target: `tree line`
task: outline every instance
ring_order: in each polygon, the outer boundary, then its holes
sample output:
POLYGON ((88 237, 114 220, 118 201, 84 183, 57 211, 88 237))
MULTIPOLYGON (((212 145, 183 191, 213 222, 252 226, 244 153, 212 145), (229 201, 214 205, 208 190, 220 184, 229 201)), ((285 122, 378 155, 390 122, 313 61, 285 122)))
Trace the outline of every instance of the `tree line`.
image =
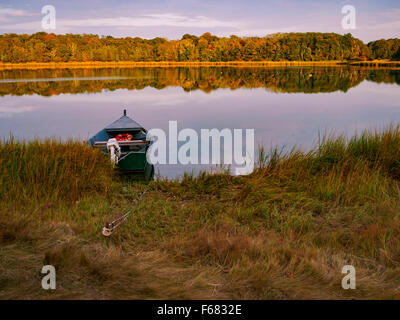
POLYGON ((341 35, 333 33, 297 33, 275 34, 264 37, 238 37, 233 35, 229 37, 218 37, 209 33, 204 33, 201 37, 186 34, 179 40, 169 40, 159 37, 149 40, 136 37, 115 38, 110 36, 101 36, 89 34, 72 34, 58 35, 51 33, 39 32, 31 35, 25 34, 6 34, 0 35, 0 61, 16 63, 31 62, 130 61, 205 61, 209 62, 228 61, 301 61, 354 60, 383 59, 400 59, 400 39, 380 40, 366 44, 349 34, 341 35))

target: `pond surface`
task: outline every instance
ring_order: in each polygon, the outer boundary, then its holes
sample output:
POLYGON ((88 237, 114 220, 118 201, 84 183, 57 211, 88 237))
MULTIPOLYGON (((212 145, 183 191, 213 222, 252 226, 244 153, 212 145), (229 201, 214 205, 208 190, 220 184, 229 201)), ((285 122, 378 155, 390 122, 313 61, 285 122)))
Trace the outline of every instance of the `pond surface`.
MULTIPOLYGON (((102 69, 0 70, 0 138, 6 138, 11 134, 18 138, 30 139, 51 137, 87 139, 122 115, 123 109, 127 109, 128 115, 148 129, 159 128, 168 131, 168 122, 175 119, 178 123, 178 129, 191 128, 200 133, 200 129, 255 129, 255 146, 261 144, 268 148, 272 145, 288 149, 296 145, 309 150, 315 143, 319 133, 328 132, 344 133, 350 135, 365 128, 377 128, 400 121, 400 70, 341 67, 232 68, 226 67, 201 68, 156 68, 102 69)), ((184 171, 200 170, 202 166, 164 165, 156 167, 160 174, 170 178, 181 176, 184 171)))

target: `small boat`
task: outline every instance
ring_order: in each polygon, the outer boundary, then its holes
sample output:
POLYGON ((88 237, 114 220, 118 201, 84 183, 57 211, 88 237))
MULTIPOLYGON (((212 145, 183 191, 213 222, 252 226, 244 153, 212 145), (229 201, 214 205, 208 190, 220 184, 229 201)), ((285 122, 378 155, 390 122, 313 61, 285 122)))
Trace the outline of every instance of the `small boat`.
POLYGON ((100 148, 104 153, 109 154, 111 161, 121 173, 144 173, 145 177, 147 180, 153 177, 154 173, 154 166, 147 161, 146 154, 152 142, 146 140, 147 130, 135 121, 128 117, 124 109, 123 116, 106 127, 90 138, 88 142, 90 146, 100 148))

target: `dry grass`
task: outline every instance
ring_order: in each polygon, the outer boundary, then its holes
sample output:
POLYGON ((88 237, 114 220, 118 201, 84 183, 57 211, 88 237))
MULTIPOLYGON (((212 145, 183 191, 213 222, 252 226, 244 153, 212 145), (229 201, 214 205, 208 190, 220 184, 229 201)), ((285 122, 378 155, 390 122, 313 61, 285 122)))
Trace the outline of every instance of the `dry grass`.
POLYGON ((376 60, 364 61, 356 61, 350 62, 350 65, 364 66, 379 67, 393 67, 393 69, 399 69, 400 65, 400 61, 385 60, 381 60, 375 59, 376 60))
POLYGON ((0 197, 7 202, 20 204, 24 202, 40 201, 45 202, 63 200, 76 201, 82 193, 95 193, 106 194, 111 187, 112 181, 112 170, 104 157, 100 152, 79 142, 70 140, 63 142, 57 140, 31 141, 27 143, 16 140, 12 137, 0 143, 0 197))
POLYGON ((19 69, 39 69, 86 68, 121 68, 144 67, 198 67, 203 66, 207 67, 218 66, 247 66, 245 67, 254 66, 270 67, 285 66, 318 66, 339 65, 346 64, 346 61, 339 61, 333 60, 335 61, 221 61, 217 62, 195 61, 148 61, 144 62, 132 61, 112 61, 108 62, 100 61, 74 62, 48 62, 6 63, 0 62, 0 70, 19 69))
POLYGON ((222 293, 215 290, 213 283, 221 281, 219 274, 215 274, 211 268, 201 268, 194 266, 182 266, 173 262, 166 253, 156 249, 144 251, 135 246, 123 249, 111 241, 105 241, 101 238, 88 240, 79 236, 79 226, 63 222, 38 223, 28 217, 19 217, 4 215, 0 223, 0 260, 1 264, 0 285, 2 289, 0 293, 0 299, 187 299, 228 298, 222 293), (40 271, 43 265, 52 264, 57 269, 57 291, 48 291, 41 289, 41 276, 40 271))
POLYGON ((98 61, 76 62, 37 62, 15 63, 8 63, 0 62, 0 70, 26 69, 30 70, 43 69, 64 69, 68 68, 79 69, 104 68, 125 68, 148 67, 219 67, 223 66, 230 67, 269 67, 292 66, 333 66, 348 65, 346 64, 370 67, 390 67, 396 69, 400 66, 400 61, 381 60, 361 61, 352 61, 331 60, 327 61, 220 61, 216 62, 202 61, 98 61))
MULTIPOLYGON (((149 184, 113 178, 107 174, 99 181, 97 177, 85 182, 102 185, 106 181, 107 188, 87 187, 81 189, 65 188, 66 192, 55 192, 52 205, 41 200, 29 202, 23 196, 12 202, 3 200, 12 198, 3 187, 0 215, 0 258, 2 298, 182 298, 291 299, 400 299, 400 206, 399 195, 400 161, 400 127, 391 126, 379 131, 366 131, 349 139, 342 137, 322 137, 315 149, 308 152, 296 150, 283 154, 261 150, 258 166, 253 174, 243 177, 233 177, 223 172, 196 176, 187 175, 181 180, 157 180, 149 184), (40 269, 46 263, 56 265, 59 287, 53 293, 40 289, 40 269), (99 234, 104 221, 130 209, 134 210, 128 220, 107 240, 99 234), (357 290, 342 290, 342 267, 348 264, 354 265, 357 273, 357 290), (144 190, 148 190, 140 203, 133 202, 144 190)), ((32 168, 39 143, 31 148, 12 142, 2 144, 0 163, 2 177, 13 168, 9 150, 25 149, 24 165, 32 168)), ((12 169, 16 190, 23 187, 39 195, 37 188, 45 188, 53 179, 32 179, 33 171, 12 169), (32 181, 32 185, 23 185, 23 181, 32 181)), ((57 154, 63 144, 54 142, 61 145, 45 156, 58 160, 53 165, 64 163, 68 154, 57 154)), ((100 172, 109 172, 108 162, 93 155, 100 172)), ((82 167, 77 156, 73 166, 67 165, 70 177, 82 167)), ((53 171, 52 164, 39 168, 44 176, 53 171)), ((93 151, 77 144, 83 153, 93 151)), ((62 178, 63 170, 57 173, 62 178)))

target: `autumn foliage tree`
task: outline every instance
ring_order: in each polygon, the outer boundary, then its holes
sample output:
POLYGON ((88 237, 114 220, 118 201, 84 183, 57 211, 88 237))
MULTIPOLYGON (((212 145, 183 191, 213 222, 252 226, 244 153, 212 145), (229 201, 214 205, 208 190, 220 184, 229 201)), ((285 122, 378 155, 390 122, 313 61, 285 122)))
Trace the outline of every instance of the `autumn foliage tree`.
POLYGON ((351 34, 341 35, 333 33, 297 33, 275 34, 264 37, 238 37, 233 35, 229 37, 218 37, 207 32, 199 37, 194 35, 186 34, 179 40, 169 40, 158 37, 150 40, 137 37, 116 38, 108 36, 70 34, 58 35, 39 32, 31 35, 23 34, 6 34, 0 35, 0 61, 17 63, 26 62, 123 61, 208 61, 212 62, 223 61, 314 61, 367 59, 371 58, 382 59, 400 59, 400 39, 379 40, 366 45, 361 40, 354 38, 351 34))
POLYGON ((383 59, 400 60, 400 39, 395 38, 397 39, 389 39, 387 40, 383 39, 375 41, 368 43, 368 47, 369 47, 372 53, 371 58, 376 59, 383 59))

